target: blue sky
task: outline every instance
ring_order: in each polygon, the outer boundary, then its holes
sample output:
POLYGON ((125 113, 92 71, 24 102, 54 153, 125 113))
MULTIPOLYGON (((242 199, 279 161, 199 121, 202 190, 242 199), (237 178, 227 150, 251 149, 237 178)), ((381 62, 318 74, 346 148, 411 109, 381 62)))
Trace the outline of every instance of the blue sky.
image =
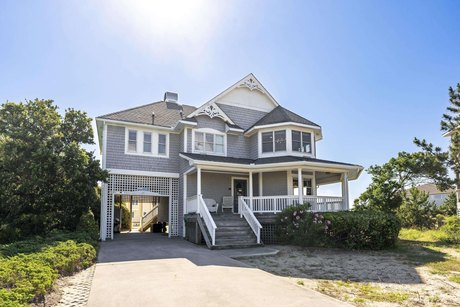
MULTIPOLYGON (((0 4, 0 102, 39 98, 53 99, 61 109, 72 107, 85 110, 91 117, 159 100, 166 90, 178 92, 181 103, 200 105, 250 72, 254 73, 275 98, 284 106, 321 125, 324 138, 318 145, 318 157, 360 164, 366 166, 383 163, 402 150, 411 151, 416 149, 412 144, 413 137, 425 138, 444 147, 448 144, 439 131, 439 120, 448 103, 447 89, 460 81, 460 1, 146 1, 25 1, 3 0, 0 4)), ((350 184, 351 199, 358 197, 371 179, 365 174, 350 184)), ((327 187, 321 192, 328 193, 335 189, 327 187)))

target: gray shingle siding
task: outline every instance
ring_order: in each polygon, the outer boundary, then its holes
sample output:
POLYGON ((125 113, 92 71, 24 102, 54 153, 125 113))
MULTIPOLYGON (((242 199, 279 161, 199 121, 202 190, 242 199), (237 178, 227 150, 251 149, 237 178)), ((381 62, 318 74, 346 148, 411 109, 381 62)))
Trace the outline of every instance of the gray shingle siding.
POLYGON ((217 130, 221 132, 225 132, 225 123, 222 119, 218 118, 212 118, 212 119, 205 115, 201 115, 196 117, 197 121, 197 128, 211 128, 217 130))
POLYGON ((249 138, 248 146, 249 152, 249 158, 252 159, 257 159, 258 157, 258 134, 256 133, 249 138))
POLYGON ((288 195, 287 178, 287 172, 279 171, 281 172, 271 172, 263 173, 263 195, 265 196, 284 195, 288 195))
POLYGON ((248 146, 249 144, 249 139, 241 134, 237 135, 232 135, 228 134, 227 137, 227 156, 231 157, 242 158, 248 158, 250 154, 249 152, 250 146, 248 146))
POLYGON ((125 154, 125 128, 120 126, 107 125, 107 141, 106 168, 144 171, 178 173, 179 171, 179 162, 180 136, 177 134, 169 134, 169 158, 150 157, 137 155, 129 155, 125 154))
POLYGON ((249 109, 233 106, 222 104, 216 103, 221 109, 235 124, 239 126, 245 130, 249 128, 267 114, 267 112, 260 111, 249 109))

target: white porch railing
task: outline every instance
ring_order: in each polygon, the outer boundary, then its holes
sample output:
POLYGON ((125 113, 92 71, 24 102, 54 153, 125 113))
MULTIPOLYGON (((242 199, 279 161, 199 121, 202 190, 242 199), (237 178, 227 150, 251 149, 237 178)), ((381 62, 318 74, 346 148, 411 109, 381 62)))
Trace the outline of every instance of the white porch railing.
POLYGON ((260 244, 260 231, 262 227, 261 225, 241 195, 238 199, 238 201, 240 217, 244 217, 256 236, 257 238, 257 243, 260 244))
MULTIPOLYGON (((299 196, 288 195, 286 196, 264 196, 242 197, 242 198, 251 210, 256 213, 278 213, 289 207, 299 205, 299 196)), ((319 212, 340 211, 344 210, 343 197, 316 196, 303 196, 303 202, 311 204, 311 212, 319 212)))
POLYGON ((197 195, 197 212, 203 220, 209 233, 211 237, 212 246, 213 245, 215 245, 216 233, 217 226, 216 225, 201 195, 197 195))

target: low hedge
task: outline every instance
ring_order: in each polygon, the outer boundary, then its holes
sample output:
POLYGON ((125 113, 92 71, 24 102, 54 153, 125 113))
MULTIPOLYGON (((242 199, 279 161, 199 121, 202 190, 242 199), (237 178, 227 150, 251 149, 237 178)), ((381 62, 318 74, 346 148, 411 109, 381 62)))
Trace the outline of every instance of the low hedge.
POLYGON ((23 306, 28 304, 34 300, 40 300, 51 288, 55 279, 60 276, 69 275, 88 267, 93 263, 96 257, 96 250, 92 245, 85 243, 76 243, 75 241, 69 240, 70 241, 60 242, 53 246, 49 246, 38 252, 34 252, 29 254, 20 253, 14 256, 7 257, 0 260, 0 306, 23 306))
POLYGON ((400 229, 400 223, 396 216, 387 213, 371 211, 357 212, 335 212, 315 213, 309 212, 309 205, 286 208, 278 217, 276 234, 278 242, 306 246, 322 246, 337 247, 353 249, 367 249, 378 250, 394 246, 397 240, 400 229))

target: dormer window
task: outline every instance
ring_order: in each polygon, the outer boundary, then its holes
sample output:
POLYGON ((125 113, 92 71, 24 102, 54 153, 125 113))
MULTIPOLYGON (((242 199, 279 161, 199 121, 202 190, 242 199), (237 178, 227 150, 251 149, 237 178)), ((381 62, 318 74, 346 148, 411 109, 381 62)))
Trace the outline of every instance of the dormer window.
POLYGON ((266 132, 262 133, 262 152, 264 153, 273 152, 286 151, 286 132, 285 130, 282 130, 278 131, 274 131, 266 132))
POLYGON ((303 132, 294 130, 292 132, 292 151, 295 152, 301 152, 310 153, 312 152, 311 137, 311 133, 307 132, 303 132))

